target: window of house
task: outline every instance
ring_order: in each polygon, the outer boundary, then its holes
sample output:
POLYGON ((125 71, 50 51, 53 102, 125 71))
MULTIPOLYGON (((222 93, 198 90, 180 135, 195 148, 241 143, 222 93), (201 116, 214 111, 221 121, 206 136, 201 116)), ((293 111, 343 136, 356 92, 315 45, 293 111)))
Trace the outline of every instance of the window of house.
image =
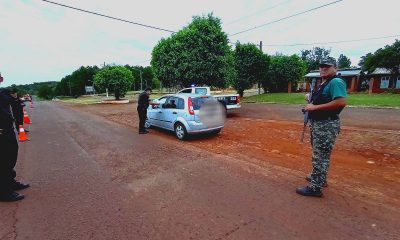
POLYGON ((396 89, 400 89, 400 76, 397 77, 396 85, 396 89))
POLYGON ((388 76, 384 76, 386 77, 382 77, 381 80, 380 88, 383 89, 387 89, 389 87, 389 83, 390 77, 388 76))

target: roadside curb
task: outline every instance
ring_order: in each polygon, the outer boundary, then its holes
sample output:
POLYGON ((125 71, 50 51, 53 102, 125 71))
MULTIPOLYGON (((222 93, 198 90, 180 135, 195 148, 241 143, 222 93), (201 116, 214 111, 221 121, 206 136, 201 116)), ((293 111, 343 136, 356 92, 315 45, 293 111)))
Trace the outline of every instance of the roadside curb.
MULTIPOLYGON (((354 108, 361 108, 378 109, 391 109, 400 110, 400 107, 395 107, 377 106, 361 106, 349 105, 345 107, 354 108)), ((242 104, 250 103, 251 104, 274 104, 291 105, 296 105, 303 106, 303 104, 296 104, 288 103, 270 102, 265 102, 247 101, 242 101, 242 104)))
POLYGON ((363 108, 378 109, 391 109, 400 110, 400 107, 393 107, 377 106, 356 106, 350 105, 345 107, 356 108, 363 108))

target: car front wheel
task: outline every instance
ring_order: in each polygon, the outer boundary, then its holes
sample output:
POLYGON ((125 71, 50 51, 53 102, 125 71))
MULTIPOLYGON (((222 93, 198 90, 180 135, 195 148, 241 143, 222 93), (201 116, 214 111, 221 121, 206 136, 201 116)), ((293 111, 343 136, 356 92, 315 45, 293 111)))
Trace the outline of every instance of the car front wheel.
POLYGON ((186 139, 187 135, 188 135, 186 129, 182 123, 177 123, 175 126, 175 132, 176 136, 179 140, 183 140, 186 139))

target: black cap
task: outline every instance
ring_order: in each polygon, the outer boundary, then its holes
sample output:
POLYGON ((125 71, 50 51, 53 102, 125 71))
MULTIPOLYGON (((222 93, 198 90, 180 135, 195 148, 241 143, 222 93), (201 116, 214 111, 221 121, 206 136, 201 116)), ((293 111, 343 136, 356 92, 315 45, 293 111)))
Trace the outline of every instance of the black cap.
POLYGON ((144 90, 147 91, 153 92, 151 91, 153 90, 149 87, 148 87, 144 90))
POLYGON ((336 66, 336 62, 335 59, 331 58, 324 58, 326 59, 322 59, 319 64, 319 66, 336 66))

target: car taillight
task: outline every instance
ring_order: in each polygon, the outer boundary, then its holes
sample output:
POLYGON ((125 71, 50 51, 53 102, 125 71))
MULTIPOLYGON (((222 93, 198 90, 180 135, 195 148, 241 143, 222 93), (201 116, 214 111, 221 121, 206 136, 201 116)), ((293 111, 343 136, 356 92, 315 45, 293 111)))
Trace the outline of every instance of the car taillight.
POLYGON ((190 115, 194 115, 195 113, 194 112, 192 99, 190 96, 188 99, 188 107, 189 113, 190 115))
POLYGON ((237 104, 240 104, 240 96, 237 96, 237 104))

